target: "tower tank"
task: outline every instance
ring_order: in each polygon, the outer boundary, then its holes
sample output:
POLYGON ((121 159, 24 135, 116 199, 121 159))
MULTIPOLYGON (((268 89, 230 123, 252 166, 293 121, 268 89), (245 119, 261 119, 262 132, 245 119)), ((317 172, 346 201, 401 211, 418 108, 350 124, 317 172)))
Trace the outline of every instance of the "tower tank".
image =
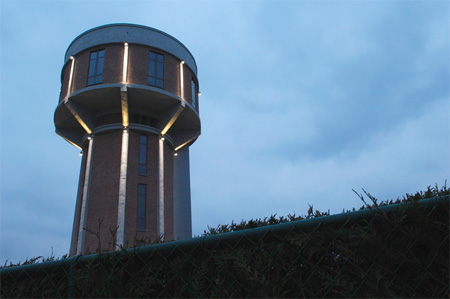
POLYGON ((81 151, 82 157, 70 250, 70 255, 92 252, 98 249, 108 250, 135 245, 140 240, 161 237, 166 240, 186 239, 192 237, 189 155, 189 147, 199 137, 201 128, 199 113, 199 83, 197 77, 197 65, 190 51, 177 39, 157 29, 133 24, 110 24, 91 29, 76 37, 67 50, 61 75, 61 93, 54 116, 56 133, 81 151))

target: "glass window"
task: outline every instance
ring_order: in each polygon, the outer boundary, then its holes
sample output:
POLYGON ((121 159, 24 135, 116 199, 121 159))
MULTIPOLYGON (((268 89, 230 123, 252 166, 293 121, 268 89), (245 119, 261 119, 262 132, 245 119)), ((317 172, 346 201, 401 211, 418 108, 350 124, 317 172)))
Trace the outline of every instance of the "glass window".
POLYGON ((158 121, 157 119, 150 116, 143 115, 139 114, 131 114, 131 122, 134 123, 140 124, 153 127, 158 127, 158 121))
POLYGON ((146 220, 146 211, 145 213, 146 207, 146 185, 142 184, 138 184, 138 188, 137 209, 137 221, 136 226, 137 230, 145 230, 146 226, 145 224, 146 220))
POLYGON ((143 135, 140 136, 139 155, 139 161, 138 174, 141 175, 146 175, 147 173, 147 136, 143 135))
POLYGON ((194 81, 195 80, 190 81, 192 82, 192 104, 195 109, 196 105, 196 97, 197 96, 196 89, 196 85, 194 81))
POLYGON ((97 51, 91 52, 90 59, 87 85, 97 84, 102 82, 102 75, 103 71, 104 59, 105 49, 97 51))
POLYGON ((164 86, 164 56, 160 54, 153 52, 149 51, 149 71, 148 84, 163 88, 164 86))

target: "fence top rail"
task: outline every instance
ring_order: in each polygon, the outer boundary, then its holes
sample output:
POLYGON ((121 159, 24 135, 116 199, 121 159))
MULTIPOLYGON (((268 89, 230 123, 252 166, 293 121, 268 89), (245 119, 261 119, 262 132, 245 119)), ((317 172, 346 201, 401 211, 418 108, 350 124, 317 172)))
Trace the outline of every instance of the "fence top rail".
POLYGON ((21 273, 22 271, 31 272, 42 270, 49 270, 59 267, 67 268, 80 263, 85 263, 97 258, 101 255, 123 255, 131 253, 135 253, 139 255, 145 255, 157 251, 159 252, 170 251, 177 247, 181 249, 188 249, 200 245, 207 247, 216 244, 221 241, 230 243, 239 242, 242 238, 251 239, 258 239, 269 233, 275 234, 280 234, 285 233, 293 229, 307 229, 322 224, 336 224, 343 223, 349 220, 355 220, 367 218, 379 213, 389 214, 394 213, 400 209, 406 208, 415 203, 419 204, 426 208, 433 208, 443 201, 448 203, 450 199, 449 195, 418 200, 417 202, 405 202, 383 206, 375 207, 370 207, 366 209, 343 213, 287 222, 230 232, 164 243, 150 245, 113 252, 98 253, 87 255, 78 255, 64 259, 33 264, 10 267, 0 269, 0 276, 9 274, 13 275, 21 273))

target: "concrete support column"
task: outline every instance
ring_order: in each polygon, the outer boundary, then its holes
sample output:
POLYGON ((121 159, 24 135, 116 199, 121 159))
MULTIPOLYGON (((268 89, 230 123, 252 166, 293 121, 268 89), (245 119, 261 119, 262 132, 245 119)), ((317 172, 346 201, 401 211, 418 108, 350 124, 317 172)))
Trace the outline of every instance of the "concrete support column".
POLYGON ((120 249, 120 246, 124 244, 125 213, 126 197, 127 170, 128 166, 128 157, 129 135, 128 128, 124 128, 122 135, 121 160, 120 165, 119 190, 118 209, 117 229, 116 244, 116 249, 120 249))
POLYGON ((174 239, 187 239, 192 237, 191 210, 190 174, 189 155, 189 147, 185 146, 179 150, 174 158, 173 169, 173 205, 174 239))
POLYGON ((159 140, 159 157, 158 161, 159 165, 158 170, 158 185, 157 198, 158 196, 157 205, 157 235, 164 237, 164 232, 165 234, 164 227, 164 139, 162 136, 159 140))
POLYGON ((72 91, 73 78, 74 72, 75 58, 72 56, 70 56, 71 63, 70 74, 69 78, 67 94, 66 96, 69 97, 72 91))
POLYGON ((76 254, 82 254, 85 248, 85 239, 86 233, 85 229, 87 225, 87 219, 89 192, 89 185, 91 169, 92 159, 93 144, 94 140, 94 136, 92 136, 91 140, 88 140, 88 148, 86 160, 85 174, 83 188, 82 202, 81 206, 80 219, 78 233, 78 238, 76 254))

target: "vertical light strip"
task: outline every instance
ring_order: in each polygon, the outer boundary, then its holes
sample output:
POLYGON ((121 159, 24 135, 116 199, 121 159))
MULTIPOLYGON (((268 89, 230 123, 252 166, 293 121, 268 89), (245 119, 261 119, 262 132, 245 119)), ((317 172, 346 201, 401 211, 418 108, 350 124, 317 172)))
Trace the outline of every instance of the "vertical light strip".
POLYGON ((67 96, 66 94, 67 98, 71 93, 73 77, 74 70, 75 58, 72 56, 70 57, 71 61, 71 66, 69 80, 68 85, 67 96))
POLYGON ((83 193, 81 209, 79 226, 77 247, 76 254, 82 254, 85 248, 85 237, 86 233, 85 229, 87 225, 87 217, 89 185, 91 168, 91 163, 94 137, 92 139, 88 141, 88 150, 86 159, 85 176, 84 178, 83 193))
POLYGON ((164 139, 163 141, 161 137, 159 140, 159 164, 158 173, 159 179, 158 190, 157 213, 157 234, 163 238, 164 240, 164 139))
POLYGON ((122 142, 121 157, 120 168, 119 189, 118 212, 118 217, 117 224, 118 228, 117 232, 116 249, 120 249, 120 246, 124 244, 125 215, 126 195, 127 172, 128 156, 128 152, 129 136, 128 129, 124 129, 122 136, 122 142))
POLYGON ((121 89, 121 103, 122 115, 122 119, 123 127, 126 128, 129 126, 129 120, 128 103, 127 90, 127 86, 122 86, 121 89))
POLYGON ((124 48, 123 65, 122 82, 123 83, 127 83, 127 79, 128 61, 128 43, 124 43, 124 48))
POLYGON ((180 96, 184 101, 184 61, 181 61, 180 64, 180 92, 180 96))

